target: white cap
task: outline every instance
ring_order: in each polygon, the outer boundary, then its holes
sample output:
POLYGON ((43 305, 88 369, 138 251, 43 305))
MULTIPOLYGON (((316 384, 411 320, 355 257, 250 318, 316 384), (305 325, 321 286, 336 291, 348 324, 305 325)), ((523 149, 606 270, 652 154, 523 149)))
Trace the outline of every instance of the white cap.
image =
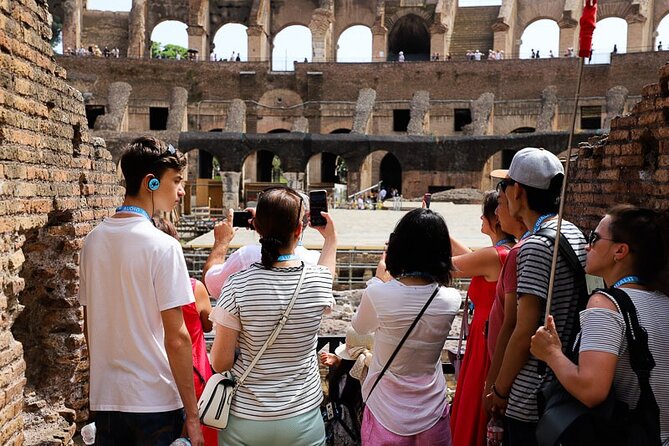
POLYGON ((528 186, 543 190, 548 190, 554 177, 559 174, 564 174, 564 170, 562 165, 557 156, 544 149, 528 147, 521 150, 516 153, 513 158, 508 172, 508 176, 519 183, 528 186))

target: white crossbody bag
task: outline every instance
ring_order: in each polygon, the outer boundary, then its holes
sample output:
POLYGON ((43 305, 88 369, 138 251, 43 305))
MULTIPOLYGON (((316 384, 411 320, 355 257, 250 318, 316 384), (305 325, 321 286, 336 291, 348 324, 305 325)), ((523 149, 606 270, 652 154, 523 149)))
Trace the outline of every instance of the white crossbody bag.
POLYGON ((218 430, 225 429, 227 425, 232 401, 238 389, 243 383, 266 349, 272 345, 286 323, 301 288, 307 267, 303 266, 302 272, 291 300, 276 326, 265 343, 255 356, 244 373, 239 379, 235 378, 231 371, 216 373, 208 380, 198 403, 198 411, 201 424, 218 430))

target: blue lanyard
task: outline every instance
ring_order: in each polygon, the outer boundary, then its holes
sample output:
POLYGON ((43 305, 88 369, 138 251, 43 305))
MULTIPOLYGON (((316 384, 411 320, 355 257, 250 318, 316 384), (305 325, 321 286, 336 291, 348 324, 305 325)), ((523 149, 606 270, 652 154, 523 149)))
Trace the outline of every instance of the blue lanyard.
POLYGON ((288 261, 293 260, 297 260, 298 258, 298 256, 294 254, 286 254, 278 256, 277 261, 278 262, 288 261))
POLYGON ((616 282, 613 286, 613 288, 617 288, 625 284, 632 283, 637 284, 641 282, 639 277, 634 275, 630 275, 622 278, 616 282))
POLYGON ((512 238, 505 238, 495 243, 495 247, 498 247, 508 243, 512 243, 516 240, 512 238))
POLYGON ((423 272, 407 272, 399 275, 398 275, 397 279, 399 280, 400 278, 407 277, 414 277, 428 279, 430 280, 434 280, 433 276, 430 274, 423 272))
POLYGON ((546 220, 555 216, 557 214, 552 213, 550 214, 545 214, 540 216, 535 223, 532 233, 533 234, 534 234, 540 230, 541 226, 542 223, 546 220))
POLYGON ((524 240, 525 239, 531 235, 532 235, 530 231, 529 230, 525 232, 522 236, 520 240, 524 240))
POLYGON ((117 208, 116 207, 116 212, 130 213, 142 216, 146 218, 151 222, 151 218, 147 212, 143 209, 139 207, 135 206, 132 206, 124 205, 117 208))

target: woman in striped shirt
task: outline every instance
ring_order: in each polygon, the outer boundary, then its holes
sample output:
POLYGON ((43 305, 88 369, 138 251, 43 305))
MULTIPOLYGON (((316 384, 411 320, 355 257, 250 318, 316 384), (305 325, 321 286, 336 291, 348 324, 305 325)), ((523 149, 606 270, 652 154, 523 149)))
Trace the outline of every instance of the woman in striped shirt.
MULTIPOLYGON (((216 336, 211 352, 212 367, 217 371, 232 370, 235 376, 241 376, 268 338, 291 299, 303 270, 305 276, 296 301, 286 323, 275 342, 264 352, 233 399, 228 426, 225 430, 219 431, 219 443, 227 446, 242 445, 294 445, 305 446, 324 444, 325 432, 319 408, 322 398, 316 353, 317 335, 323 313, 333 306, 332 275, 326 266, 306 266, 294 253, 303 229, 301 222, 303 209, 301 196, 291 189, 283 187, 268 189, 259 196, 254 225, 261 237, 262 253, 261 262, 230 276, 211 315, 216 327, 216 336), (238 341, 241 353, 235 361, 234 352, 238 341)), ((329 216, 323 212, 327 225, 320 231, 328 242, 336 241, 335 229, 329 216)), ((326 263, 334 265, 336 249, 329 252, 332 258, 326 263)))
MULTIPOLYGON (((586 272, 603 278, 606 285, 625 290, 636 308, 640 325, 648 332, 648 344, 656 363, 650 374, 650 384, 660 410, 661 441, 665 444, 669 437, 669 357, 666 353, 669 337, 666 322, 669 318, 669 296, 658 290, 663 289, 669 257, 669 226, 665 214, 629 205, 619 205, 611 209, 588 238, 586 272)), ((596 292, 590 298, 586 309, 580 313, 581 333, 578 365, 571 362, 564 354, 551 315, 545 327, 540 327, 532 339, 531 353, 546 362, 566 390, 589 408, 604 402, 613 384, 616 398, 633 410, 639 399, 640 391, 637 377, 631 367, 625 331, 625 323, 615 300, 602 292, 596 292)))

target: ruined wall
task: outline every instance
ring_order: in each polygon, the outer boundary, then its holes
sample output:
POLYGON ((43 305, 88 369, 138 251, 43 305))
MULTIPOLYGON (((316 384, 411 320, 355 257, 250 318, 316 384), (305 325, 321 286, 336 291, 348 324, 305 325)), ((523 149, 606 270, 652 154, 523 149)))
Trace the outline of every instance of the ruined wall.
POLYGON ((630 203, 658 209, 669 209, 669 64, 659 70, 659 83, 648 85, 643 90, 643 98, 633 109, 629 116, 613 119, 611 123, 611 131, 608 137, 591 140, 591 144, 584 144, 578 151, 577 161, 570 168, 570 186, 566 204, 568 218, 584 230, 594 229, 597 223, 609 207, 619 203, 630 203))
POLYGON ((91 11, 85 10, 83 14, 83 24, 81 38, 81 43, 86 49, 90 45, 98 45, 101 50, 106 46, 111 49, 118 46, 120 54, 127 55, 128 43, 129 12, 91 11))
POLYGON ((54 62, 49 41, 51 36, 50 19, 45 3, 31 0, 0 1, 0 445, 68 443, 74 433, 75 423, 87 419, 87 362, 81 320, 81 309, 76 298, 78 283, 78 254, 83 238, 119 201, 120 190, 111 158, 99 139, 96 143, 87 131, 82 95, 65 82, 66 72, 54 62))

